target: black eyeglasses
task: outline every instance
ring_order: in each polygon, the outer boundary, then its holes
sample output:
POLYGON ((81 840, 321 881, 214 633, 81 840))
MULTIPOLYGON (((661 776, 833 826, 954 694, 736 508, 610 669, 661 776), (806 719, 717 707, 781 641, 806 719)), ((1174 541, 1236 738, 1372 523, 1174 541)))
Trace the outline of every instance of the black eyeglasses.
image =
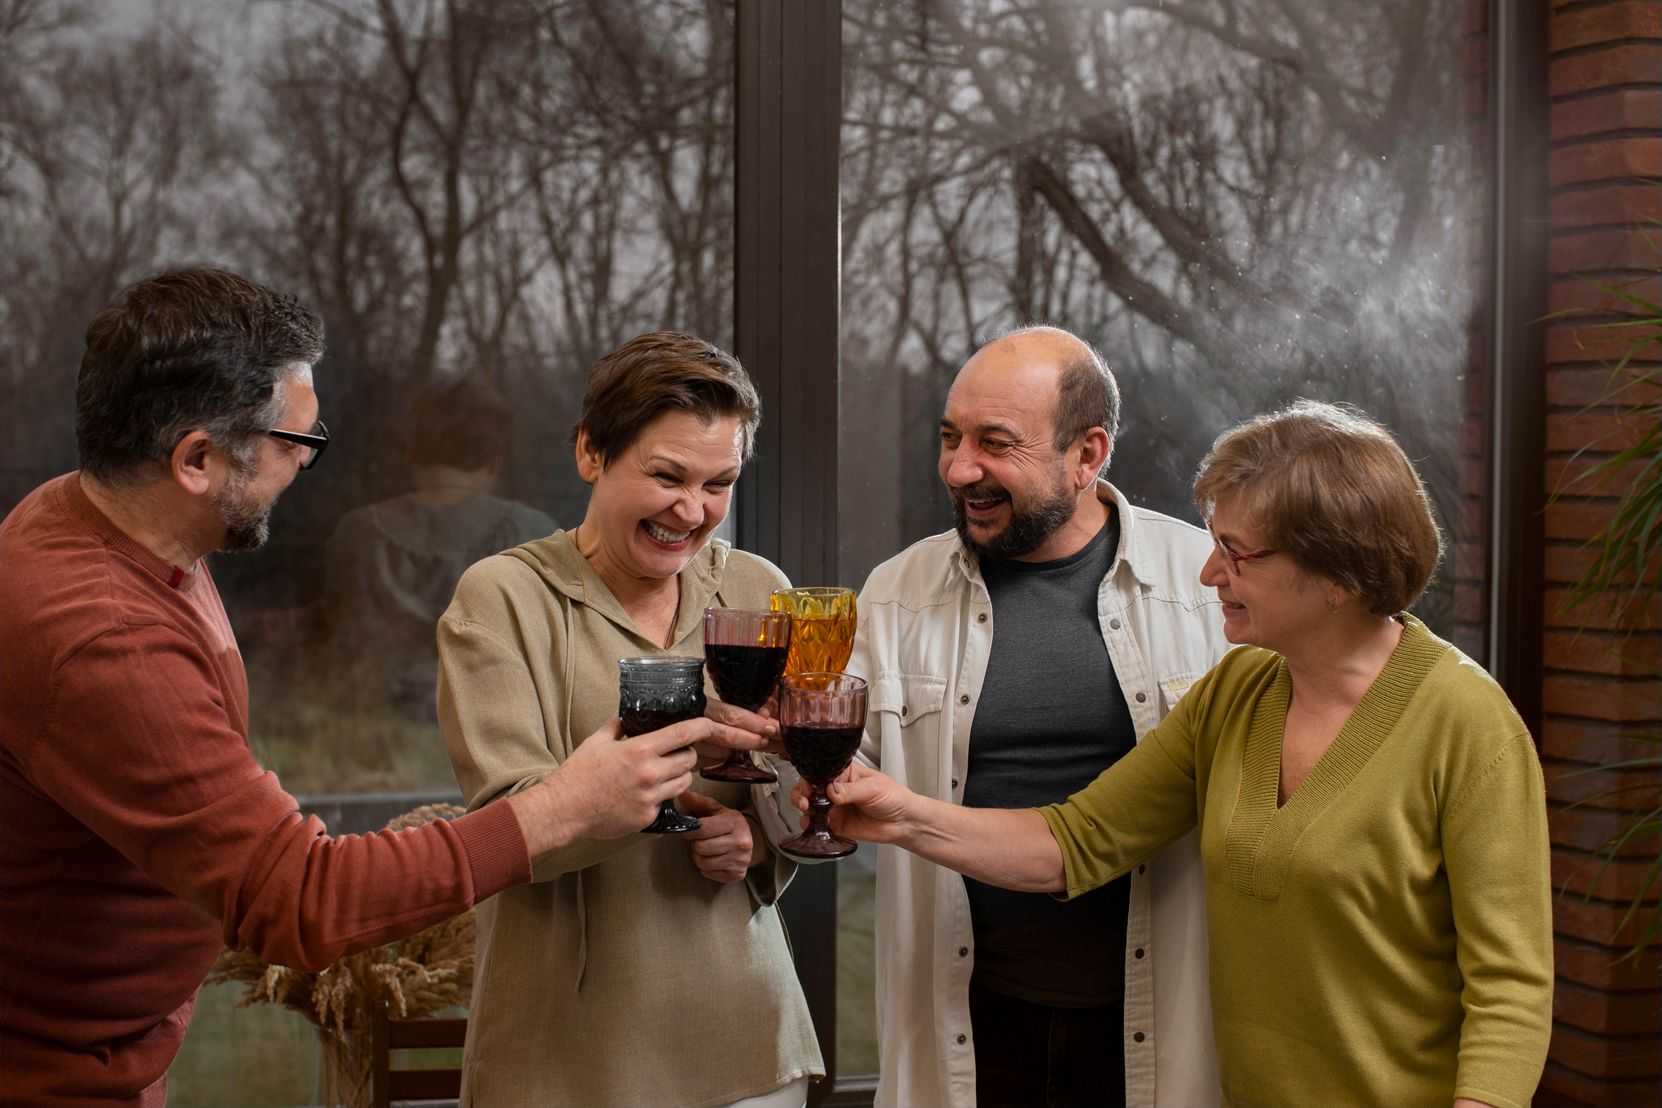
POLYGON ((301 462, 299 468, 305 470, 312 468, 329 444, 329 433, 325 423, 320 418, 315 424, 311 433, 306 433, 277 429, 269 429, 266 433, 271 437, 308 448, 308 452, 301 462))

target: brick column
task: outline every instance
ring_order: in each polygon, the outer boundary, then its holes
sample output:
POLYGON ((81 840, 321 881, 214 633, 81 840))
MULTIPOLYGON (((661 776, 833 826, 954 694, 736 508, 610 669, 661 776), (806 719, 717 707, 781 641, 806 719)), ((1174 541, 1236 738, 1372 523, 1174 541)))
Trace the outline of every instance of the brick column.
POLYGON ((1567 608, 1568 587, 1592 560, 1584 544, 1605 524, 1626 481, 1619 475, 1591 483, 1573 480, 1599 459, 1633 441, 1642 417, 1635 407, 1662 397, 1658 387, 1627 391, 1613 404, 1611 367, 1627 350, 1621 333, 1587 326, 1619 317, 1624 305, 1604 288, 1626 286, 1662 303, 1662 120, 1662 0, 1552 0, 1549 31, 1551 115, 1551 309, 1579 314, 1549 323, 1546 352, 1548 492, 1560 494, 1547 510, 1542 753, 1549 784, 1555 889, 1557 978, 1553 1042, 1538 1104, 1662 1105, 1662 959, 1653 947, 1642 959, 1619 961, 1638 929, 1617 927, 1659 848, 1656 835, 1633 841, 1602 874, 1599 846, 1657 796, 1658 774, 1610 772, 1572 777, 1578 770, 1658 753, 1638 736, 1662 733, 1662 606, 1653 600, 1619 617, 1608 604, 1567 608))

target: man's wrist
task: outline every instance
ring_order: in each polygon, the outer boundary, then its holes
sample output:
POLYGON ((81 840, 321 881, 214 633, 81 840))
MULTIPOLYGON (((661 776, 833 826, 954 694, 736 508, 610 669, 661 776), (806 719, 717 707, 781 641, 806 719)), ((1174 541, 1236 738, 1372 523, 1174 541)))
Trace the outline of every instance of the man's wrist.
POLYGON ((535 784, 509 797, 508 801, 518 819, 533 861, 539 856, 568 845, 582 836, 581 816, 567 796, 560 773, 556 771, 535 784))

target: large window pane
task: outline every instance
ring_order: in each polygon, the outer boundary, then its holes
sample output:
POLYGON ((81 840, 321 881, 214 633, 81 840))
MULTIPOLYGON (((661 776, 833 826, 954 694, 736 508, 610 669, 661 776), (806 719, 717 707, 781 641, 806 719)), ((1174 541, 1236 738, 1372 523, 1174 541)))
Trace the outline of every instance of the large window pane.
MULTIPOLYGON (((566 438, 582 393, 582 371, 595 357, 642 330, 675 326, 732 345, 733 27, 731 0, 368 0, 223 3, 210 0, 105 5, 47 0, 9 5, 0 38, 0 513, 42 480, 75 466, 72 396, 81 335, 90 316, 128 282, 170 265, 212 261, 303 296, 326 315, 329 351, 315 378, 333 446, 278 504, 269 545, 257 554, 215 558, 214 571, 249 665, 255 754, 297 793, 455 789, 433 714, 433 621, 470 560, 580 518, 586 499, 566 438)), ((237 1071, 208 1056, 237 1036, 217 994, 204 1002, 217 1027, 194 1036, 174 1077, 179 1103, 222 1103, 237 1071)), ((274 1077, 274 1090, 316 1070, 310 1062, 274 1077)))
MULTIPOLYGON (((1484 45, 1464 23, 1466 6, 1419 0, 1208 0, 1092 3, 844 0, 842 424, 839 578, 854 582, 907 543, 952 525, 935 469, 935 429, 953 373, 981 343, 1016 324, 1051 321, 1088 337, 1116 370, 1125 404, 1110 475, 1133 501, 1191 520, 1188 481, 1213 437, 1229 425, 1302 396, 1355 403, 1393 428, 1421 469, 1451 540, 1451 559, 1416 610, 1437 630, 1484 659, 1486 412, 1484 268, 1487 203, 1466 72, 1484 45)), ((844 1059, 867 1058, 854 1044, 870 1034, 870 991, 842 995, 844 1059)), ((847 867, 843 903, 856 906, 870 877, 847 867)), ((850 990, 870 986, 845 970, 850 990)), ((864 940, 846 934, 845 955, 864 940)))

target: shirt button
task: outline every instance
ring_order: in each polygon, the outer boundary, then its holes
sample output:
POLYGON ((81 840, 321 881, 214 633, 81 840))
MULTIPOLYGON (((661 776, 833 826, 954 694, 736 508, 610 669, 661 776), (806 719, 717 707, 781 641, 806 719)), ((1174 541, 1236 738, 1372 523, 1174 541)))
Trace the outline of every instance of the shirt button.
POLYGON ((1141 1043, 1145 1040, 1145 1034, 1139 1031, 1134 1033, 1132 1037, 1134 1042, 1141 1043))
POLYGON ((951 778, 951 788, 955 790, 959 787, 959 779, 955 778, 951 778))
POLYGON ((909 712, 909 708, 910 707, 903 705, 901 709, 901 714, 904 718, 909 712))
POLYGON ((970 950, 966 947, 961 946, 958 950, 958 957, 967 957, 970 950))
POLYGON ((1139 864, 1137 868, 1137 873, 1141 875, 1146 873, 1146 864, 1139 864))
POLYGON ((978 614, 977 618, 977 622, 984 624, 987 620, 987 616, 985 612, 978 614))
POLYGON ((1121 622, 1118 618, 1110 620, 1110 628, 1114 630, 1119 630, 1121 626, 1121 622))
POLYGON ((1147 701, 1146 693, 1140 691, 1135 694, 1135 700, 1139 703, 1143 703, 1147 701))
POLYGON ((967 1042, 967 1036, 961 1033, 956 1036, 956 1043, 961 1046, 967 1042))
MULTIPOLYGON (((970 701, 970 697, 966 694, 961 694, 959 698, 959 703, 962 705, 967 705, 970 701)), ((1139 694, 1139 699, 1141 699, 1141 694, 1139 694)))
POLYGON ((1136 948, 1134 952, 1134 956, 1136 959, 1140 959, 1144 958, 1145 954, 1144 948, 1136 948))

